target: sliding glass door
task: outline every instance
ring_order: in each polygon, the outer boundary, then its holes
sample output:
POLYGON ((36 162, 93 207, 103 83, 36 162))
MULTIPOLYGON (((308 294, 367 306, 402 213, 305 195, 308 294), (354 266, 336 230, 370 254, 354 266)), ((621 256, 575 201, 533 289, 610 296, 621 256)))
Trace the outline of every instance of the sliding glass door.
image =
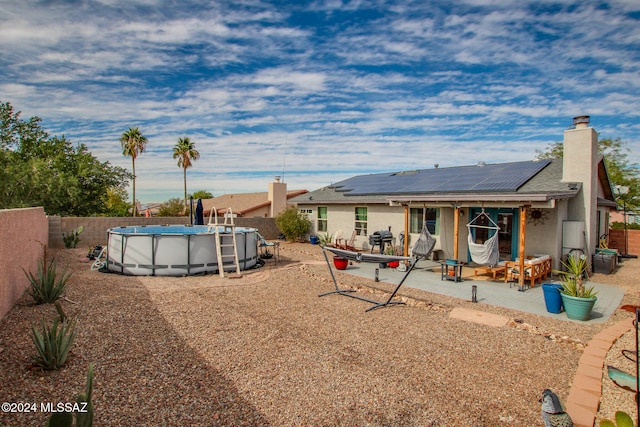
MULTIPOLYGON (((518 209, 492 208, 485 208, 484 211, 500 228, 499 233, 499 249, 501 261, 512 261, 517 255, 518 213, 518 209)), ((492 236, 495 231, 491 228, 473 227, 470 230, 474 243, 482 244, 492 236)), ((479 225, 487 227, 493 226, 487 217, 481 216, 474 221, 474 225, 479 225)), ((475 218, 482 212, 482 208, 470 208, 469 222, 475 218)))

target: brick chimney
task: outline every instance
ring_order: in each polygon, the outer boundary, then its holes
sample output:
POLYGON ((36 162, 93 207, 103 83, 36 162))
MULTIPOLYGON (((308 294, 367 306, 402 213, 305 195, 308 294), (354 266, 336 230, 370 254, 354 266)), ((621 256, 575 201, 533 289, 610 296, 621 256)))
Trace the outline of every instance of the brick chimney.
POLYGON ((589 124, 590 116, 578 116, 573 119, 573 128, 567 129, 564 133, 563 160, 563 182, 578 182, 582 184, 582 189, 578 195, 569 201, 566 220, 585 221, 586 241, 590 243, 586 249, 591 252, 596 246, 598 178, 598 166, 602 157, 599 153, 598 134, 589 124))
POLYGON ((268 190, 268 200, 270 203, 269 216, 274 217, 276 216, 287 207, 287 187, 286 183, 280 182, 280 176, 275 176, 273 182, 269 183, 268 190))

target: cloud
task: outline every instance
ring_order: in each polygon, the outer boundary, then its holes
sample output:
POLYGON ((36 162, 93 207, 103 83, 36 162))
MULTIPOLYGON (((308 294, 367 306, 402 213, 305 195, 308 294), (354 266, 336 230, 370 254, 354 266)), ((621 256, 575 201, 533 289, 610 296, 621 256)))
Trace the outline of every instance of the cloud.
POLYGON ((267 0, 166 2, 160 1, 88 0, 68 3, 28 0, 0 5, 0 37, 7 42, 0 45, 0 94, 25 116, 40 115, 48 131, 86 144, 99 159, 130 168, 130 159, 122 157, 118 137, 130 126, 138 126, 149 139, 149 149, 138 162, 140 198, 182 192, 182 173, 170 155, 178 137, 189 136, 203 156, 188 172, 194 188, 261 191, 285 163, 290 187, 311 189, 360 173, 473 163, 479 157, 494 162, 529 159, 549 143, 560 140, 573 115, 589 114, 602 137, 620 137, 629 143, 631 162, 640 162, 639 100, 640 96, 638 6, 632 1, 587 4, 570 2, 469 0, 452 5, 448 2, 390 1, 325 1, 278 3, 267 0))

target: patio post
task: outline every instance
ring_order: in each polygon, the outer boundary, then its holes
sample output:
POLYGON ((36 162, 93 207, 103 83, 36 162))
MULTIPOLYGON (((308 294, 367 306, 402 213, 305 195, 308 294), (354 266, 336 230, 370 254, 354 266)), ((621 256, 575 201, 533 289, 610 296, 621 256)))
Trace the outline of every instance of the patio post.
POLYGON ((409 246, 409 206, 408 204, 404 204, 404 236, 405 236, 403 244, 404 244, 403 253, 404 256, 408 256, 409 246))
POLYGON ((519 289, 524 289, 525 277, 524 271, 525 255, 525 236, 527 208, 528 206, 524 205, 520 207, 520 212, 519 235, 519 271, 520 273, 518 279, 519 285, 519 289))
POLYGON ((454 235, 453 258, 457 260, 458 258, 458 243, 459 229, 459 225, 460 207, 456 205, 454 208, 454 235))

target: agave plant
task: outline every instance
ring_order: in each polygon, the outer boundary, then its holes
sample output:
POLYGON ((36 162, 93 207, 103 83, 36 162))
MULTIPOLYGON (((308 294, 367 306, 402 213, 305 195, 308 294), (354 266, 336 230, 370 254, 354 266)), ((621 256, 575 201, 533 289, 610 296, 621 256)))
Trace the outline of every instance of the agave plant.
POLYGON ((75 325, 75 320, 60 323, 56 317, 51 326, 48 326, 43 317, 40 329, 36 324, 32 324, 32 338, 38 354, 34 357, 35 364, 46 370, 54 370, 63 366, 67 359, 70 350, 76 336, 75 325))
POLYGON ((30 272, 24 271, 31 285, 29 292, 36 304, 51 303, 55 302, 63 293, 66 287, 67 282, 71 275, 66 269, 59 273, 56 262, 53 260, 47 262, 46 250, 43 258, 38 264, 37 272, 35 275, 30 272))
POLYGON ((585 255, 580 255, 578 258, 570 255, 565 262, 561 262, 566 271, 555 270, 554 272, 561 275, 563 283, 562 286, 561 293, 571 296, 581 298, 593 298, 597 293, 592 286, 584 286, 583 279, 587 274, 587 259, 585 255))
POLYGON ((323 246, 328 246, 332 245, 333 241, 333 234, 325 233, 319 236, 319 238, 320 244, 323 246))

